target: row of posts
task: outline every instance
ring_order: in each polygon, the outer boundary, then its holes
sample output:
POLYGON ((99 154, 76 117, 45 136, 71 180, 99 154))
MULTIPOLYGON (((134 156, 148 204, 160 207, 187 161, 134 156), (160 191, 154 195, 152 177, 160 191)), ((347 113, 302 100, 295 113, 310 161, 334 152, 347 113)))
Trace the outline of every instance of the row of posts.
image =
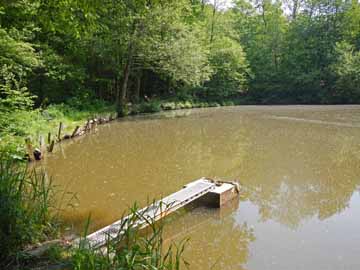
POLYGON ((107 123, 117 118, 110 114, 109 118, 101 117, 96 117, 89 119, 85 122, 84 126, 76 126, 71 134, 66 134, 62 135, 62 133, 64 126, 62 122, 59 123, 58 131, 55 137, 55 139, 49 131, 47 138, 47 147, 43 136, 39 136, 39 148, 34 148, 31 141, 31 138, 26 138, 25 141, 27 152, 27 157, 28 161, 36 161, 40 160, 44 158, 45 153, 49 153, 53 152, 55 144, 65 140, 81 136, 89 132, 97 126, 103 124, 107 123))

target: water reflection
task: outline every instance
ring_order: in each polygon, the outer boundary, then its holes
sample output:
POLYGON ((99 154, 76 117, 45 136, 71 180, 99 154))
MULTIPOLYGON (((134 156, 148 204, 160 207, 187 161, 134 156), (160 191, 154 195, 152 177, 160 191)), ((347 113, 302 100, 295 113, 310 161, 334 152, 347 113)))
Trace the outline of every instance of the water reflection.
MULTIPOLYGON (((299 148, 293 149, 290 155, 283 151, 283 157, 279 156, 277 151, 270 151, 272 147, 267 147, 266 160, 259 165, 263 166, 269 162, 276 160, 282 167, 278 165, 273 168, 272 173, 277 170, 276 175, 267 176, 262 173, 271 171, 263 168, 254 168, 258 173, 256 178, 252 178, 256 181, 247 182, 243 187, 243 196, 259 206, 260 216, 263 221, 270 219, 275 220, 294 229, 298 227, 303 222, 315 216, 322 220, 332 216, 343 211, 347 208, 350 199, 360 183, 359 169, 360 159, 360 147, 354 136, 346 136, 342 133, 331 137, 325 143, 319 147, 314 147, 311 145, 305 149, 300 150, 299 148), (326 155, 321 155, 320 147, 322 151, 326 150, 326 155)), ((274 145, 274 149, 281 149, 281 145, 274 145)), ((318 140, 322 138, 314 138, 318 140)))
POLYGON ((245 222, 237 223, 234 213, 238 207, 238 200, 231 202, 221 209, 197 208, 191 211, 191 215, 187 214, 178 217, 168 224, 166 228, 165 235, 166 242, 173 241, 178 241, 187 237, 189 240, 187 248, 185 252, 185 259, 189 258, 190 265, 190 269, 245 269, 244 266, 247 262, 249 257, 249 247, 250 243, 256 240, 253 229, 245 222), (195 261, 191 259, 195 257, 199 258, 195 261))

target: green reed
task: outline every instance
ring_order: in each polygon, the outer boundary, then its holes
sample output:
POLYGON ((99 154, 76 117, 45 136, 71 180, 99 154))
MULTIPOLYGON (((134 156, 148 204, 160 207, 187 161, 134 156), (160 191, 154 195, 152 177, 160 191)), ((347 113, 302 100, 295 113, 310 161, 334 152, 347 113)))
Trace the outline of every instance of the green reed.
POLYGON ((140 211, 136 205, 130 209, 130 218, 123 221, 116 237, 112 239, 108 238, 105 245, 101 248, 91 248, 87 242, 85 237, 90 223, 90 217, 86 223, 84 236, 80 241, 79 247, 75 248, 72 257, 72 268, 76 270, 143 270, 178 270, 183 267, 187 267, 188 263, 183 258, 183 254, 187 240, 180 241, 179 243, 172 243, 164 249, 163 234, 164 222, 155 222, 155 220, 145 215, 145 211, 140 211), (141 230, 137 225, 139 220, 147 222, 147 229, 141 230))
POLYGON ((16 262, 20 257, 24 248, 33 243, 45 240, 54 235, 57 230, 56 222, 52 213, 51 209, 54 205, 54 188, 51 179, 47 178, 45 172, 30 171, 25 164, 17 163, 0 155, 0 266, 16 262))

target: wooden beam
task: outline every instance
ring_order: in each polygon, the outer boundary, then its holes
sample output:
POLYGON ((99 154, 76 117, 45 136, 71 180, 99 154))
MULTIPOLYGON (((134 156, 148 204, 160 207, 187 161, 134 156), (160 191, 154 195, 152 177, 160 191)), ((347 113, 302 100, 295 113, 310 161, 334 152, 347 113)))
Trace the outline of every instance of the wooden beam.
MULTIPOLYGON (((124 234, 129 225, 139 230, 146 228, 148 225, 161 219, 196 200, 201 199, 200 201, 212 206, 220 207, 237 196, 239 187, 237 183, 216 181, 211 179, 201 178, 186 185, 180 190, 140 210, 136 211, 136 213, 129 215, 87 236, 85 240, 88 247, 96 248, 100 248, 106 244, 110 240, 115 240, 120 236, 124 234), (135 220, 135 222, 130 222, 131 220, 135 220), (133 218, 135 214, 137 218, 133 218)), ((72 244, 78 244, 81 239, 76 239, 72 244)))

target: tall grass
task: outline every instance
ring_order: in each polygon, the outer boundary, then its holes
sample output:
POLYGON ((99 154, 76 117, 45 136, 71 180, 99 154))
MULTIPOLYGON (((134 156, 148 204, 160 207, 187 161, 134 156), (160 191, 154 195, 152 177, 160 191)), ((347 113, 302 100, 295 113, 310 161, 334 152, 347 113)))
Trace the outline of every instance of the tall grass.
POLYGON ((54 189, 51 180, 47 178, 44 172, 29 171, 25 165, 17 163, 0 155, 0 266, 13 263, 21 257, 21 252, 26 246, 39 241, 45 240, 57 231, 55 219, 51 209, 54 204, 54 189))
MULTIPOLYGON (((74 251, 71 264, 73 269, 78 270, 148 270, 178 270, 185 266, 186 268, 188 264, 183 258, 183 254, 187 240, 184 240, 178 243, 171 243, 168 247, 164 248, 163 239, 163 232, 164 222, 155 222, 155 220, 145 214, 146 211, 139 211, 136 205, 130 209, 131 213, 128 217, 131 218, 124 219, 115 238, 108 238, 104 247, 100 248, 92 248, 86 240, 86 233, 79 243, 79 245, 74 251), (144 220, 148 225, 146 230, 141 230, 138 226, 139 222, 143 222, 144 220)), ((89 220, 88 220, 85 231, 86 232, 89 225, 89 220)))

